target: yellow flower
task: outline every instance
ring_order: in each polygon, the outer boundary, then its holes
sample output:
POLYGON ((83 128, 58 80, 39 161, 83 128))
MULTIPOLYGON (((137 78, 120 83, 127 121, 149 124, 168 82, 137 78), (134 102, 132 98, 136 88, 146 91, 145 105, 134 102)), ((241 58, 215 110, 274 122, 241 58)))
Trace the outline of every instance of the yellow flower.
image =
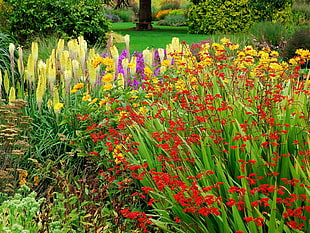
POLYGON ((107 103, 108 101, 105 99, 101 99, 99 103, 99 106, 101 106, 107 103))
POLYGON ((107 83, 114 81, 112 80, 114 79, 112 74, 110 73, 108 73, 104 75, 102 79, 102 82, 107 83))
POLYGON ((54 110, 57 111, 61 110, 63 108, 64 104, 62 103, 56 103, 54 106, 54 110))
POLYGON ((118 121, 119 121, 124 118, 128 117, 128 113, 125 111, 121 111, 118 115, 118 121))
POLYGON ((73 89, 79 90, 80 89, 84 87, 84 83, 78 83, 74 85, 73 89))
POLYGON ((75 93, 79 90, 75 89, 72 89, 74 90, 70 90, 70 93, 74 94, 75 93))
POLYGON ((279 53, 276 51, 272 51, 270 54, 270 56, 277 57, 279 57, 279 53))
POLYGON ((162 60, 164 61, 160 64, 163 66, 168 67, 170 65, 170 61, 166 59, 167 60, 162 60))
POLYGON ((132 103, 133 107, 139 107, 141 105, 138 103, 133 103, 133 105, 132 103))
POLYGON ((231 43, 229 39, 225 37, 223 38, 219 41, 223 44, 230 44, 231 43))
POLYGON ((142 112, 140 113, 145 114, 149 111, 147 107, 144 106, 139 108, 139 112, 142 112))
POLYGON ((107 58, 103 58, 102 63, 103 64, 107 66, 114 66, 114 62, 113 58, 105 57, 107 58))
POLYGON ((128 68, 134 68, 135 66, 135 64, 133 63, 128 63, 128 68))
POLYGON ((94 59, 93 63, 93 67, 95 68, 100 65, 103 64, 103 58, 102 57, 98 57, 94 59))
POLYGON ((88 94, 87 94, 82 97, 82 101, 91 101, 91 96, 88 94))
POLYGON ((235 43, 231 44, 229 46, 230 51, 231 50, 235 50, 239 48, 241 46, 239 44, 235 43))
POLYGON ((110 83, 106 83, 103 87, 103 90, 106 90, 104 91, 109 90, 113 88, 113 85, 110 83))
POLYGON ((97 102, 98 100, 98 98, 95 98, 88 104, 91 105, 97 102))
POLYGON ((155 94, 151 93, 149 93, 145 95, 145 98, 150 98, 155 94))
POLYGON ((144 74, 147 76, 151 76, 153 73, 151 69, 147 66, 144 68, 144 74))

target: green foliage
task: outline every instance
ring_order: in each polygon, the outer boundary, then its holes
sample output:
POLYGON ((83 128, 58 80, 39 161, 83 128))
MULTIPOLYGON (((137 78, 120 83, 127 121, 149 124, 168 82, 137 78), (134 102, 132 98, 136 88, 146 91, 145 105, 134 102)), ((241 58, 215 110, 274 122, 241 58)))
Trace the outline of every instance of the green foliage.
POLYGON ((292 10, 293 16, 293 21, 297 23, 297 25, 310 25, 310 6, 309 4, 305 4, 298 2, 298 3, 296 2, 293 6, 292 10))
POLYGON ((0 205, 0 231, 2 232, 13 233, 22 232, 24 233, 39 232, 39 225, 35 223, 35 218, 37 214, 40 209, 40 205, 44 200, 43 198, 36 200, 37 193, 33 192, 30 193, 30 188, 24 185, 23 187, 19 189, 19 193, 17 193, 12 197, 5 201, 0 205))
POLYGON ((9 45, 10 43, 14 43, 14 39, 13 39, 8 35, 0 32, 0 55, 1 53, 0 60, 0 71, 4 72, 4 70, 10 70, 10 60, 9 45))
POLYGON ((252 25, 249 31, 255 38, 257 42, 267 45, 272 46, 277 46, 281 45, 284 41, 288 39, 288 34, 289 34, 286 28, 280 23, 275 23, 266 21, 264 22, 259 22, 252 25))
POLYGON ((255 21, 269 21, 285 23, 291 22, 292 18, 292 6, 294 1, 292 0, 250 0, 249 2, 249 6, 252 10, 252 13, 255 19, 255 21))
POLYGON ((248 0, 240 0, 224 1, 224 3, 220 1, 214 0, 207 0, 198 4, 192 5, 188 13, 188 20, 189 32, 194 34, 199 33, 212 34, 216 32, 228 33, 233 32, 242 32, 248 30, 253 22, 252 18, 251 13, 248 7, 248 0))
POLYGON ((131 22, 135 20, 135 14, 131 7, 126 9, 122 9, 108 10, 105 11, 106 18, 107 17, 114 22, 131 22))
POLYGON ((284 57, 288 59, 293 57, 296 55, 295 52, 296 50, 301 48, 304 49, 310 49, 310 28, 303 28, 296 31, 295 32, 289 40, 285 48, 284 53, 284 57))
POLYGON ((103 42, 105 41, 104 34, 109 30, 110 24, 107 18, 102 15, 102 11, 104 8, 104 4, 100 1, 80 0, 82 1, 74 0, 70 1, 58 0, 55 1, 51 0, 46 1, 44 0, 24 0, 26 1, 19 0, 17 1, 9 0, 8 3, 12 6, 13 10, 8 15, 9 23, 10 21, 9 29, 20 42, 27 40, 35 36, 43 34, 47 35, 56 33, 70 38, 82 35, 91 44, 103 42))
POLYGON ((162 20, 157 23, 158 25, 169 26, 182 26, 186 25, 186 19, 184 15, 169 15, 167 16, 162 20))
POLYGON ((180 9, 180 2, 176 0, 174 1, 166 1, 161 4, 160 10, 175 9, 180 9))

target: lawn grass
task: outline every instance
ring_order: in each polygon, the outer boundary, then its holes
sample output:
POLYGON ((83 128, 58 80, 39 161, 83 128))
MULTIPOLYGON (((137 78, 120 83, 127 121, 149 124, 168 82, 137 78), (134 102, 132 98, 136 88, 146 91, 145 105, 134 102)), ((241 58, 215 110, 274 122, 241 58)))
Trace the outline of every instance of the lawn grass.
MULTIPOLYGON (((156 22, 153 22, 153 30, 147 31, 135 31, 135 23, 131 22, 125 22, 121 23, 113 23, 111 30, 122 35, 130 34, 130 52, 133 53, 133 51, 138 51, 142 52, 145 48, 164 48, 166 44, 170 44, 173 37, 178 37, 182 41, 186 41, 187 44, 198 43, 201 41, 217 41, 225 36, 229 38, 233 41, 238 43, 242 43, 248 40, 248 35, 244 34, 236 34, 226 35, 218 34, 214 35, 198 34, 188 34, 186 26, 178 27, 166 26, 162 26, 156 25, 156 22)), ((122 43, 118 43, 120 44, 116 44, 120 51, 126 46, 122 43)))

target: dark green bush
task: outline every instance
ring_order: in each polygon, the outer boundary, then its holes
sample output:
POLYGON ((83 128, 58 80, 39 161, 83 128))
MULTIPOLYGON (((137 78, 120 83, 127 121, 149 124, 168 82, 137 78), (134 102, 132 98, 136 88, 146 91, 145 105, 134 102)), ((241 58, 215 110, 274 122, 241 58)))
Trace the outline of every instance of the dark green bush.
POLYGON ((287 44, 284 50, 284 57, 287 59, 293 58, 296 54, 295 53, 296 50, 301 48, 304 49, 310 49, 310 28, 303 28, 296 31, 295 32, 290 39, 287 44))
POLYGON ((81 35, 91 44, 105 42, 104 34, 110 29, 110 22, 103 14, 103 10, 105 6, 101 0, 73 0, 69 1, 61 0, 8 0, 7 2, 12 6, 13 10, 7 15, 10 23, 9 28, 18 41, 23 42, 33 38, 33 36, 55 34, 68 38, 75 38, 81 35))
POLYGON ((180 2, 178 1, 166 1, 162 3, 160 9, 161 10, 174 9, 178 9, 182 8, 180 6, 180 2))
POLYGON ((310 25, 310 5, 308 4, 303 3, 299 2, 295 2, 292 9, 293 15, 293 21, 299 25, 310 25))
POLYGON ((170 26, 185 26, 186 24, 186 20, 184 15, 168 15, 165 19, 158 21, 157 25, 170 26))
POLYGON ((233 32, 240 32, 247 31, 252 24, 253 23, 250 10, 248 7, 248 0, 233 0, 227 1, 209 0, 205 0, 205 1, 192 5, 188 13, 188 24, 190 33, 212 34, 216 32, 226 33, 233 32))
POLYGON ((265 22, 259 22, 252 25, 249 31, 249 33, 253 35, 256 40, 257 43, 259 43, 274 47, 276 47, 280 46, 283 42, 284 41, 288 39, 289 33, 285 27, 280 23, 275 23, 267 21, 263 21, 265 22))
POLYGON ((249 7, 251 8, 252 14, 255 19, 255 21, 259 22, 264 21, 270 21, 284 23, 290 23, 292 20, 292 7, 294 0, 249 0, 249 7))

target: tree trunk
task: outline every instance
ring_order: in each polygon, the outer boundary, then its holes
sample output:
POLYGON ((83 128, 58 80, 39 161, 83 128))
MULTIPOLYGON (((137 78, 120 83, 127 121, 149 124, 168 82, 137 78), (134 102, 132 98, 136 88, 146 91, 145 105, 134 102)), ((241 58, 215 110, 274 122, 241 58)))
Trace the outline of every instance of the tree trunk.
POLYGON ((140 0, 139 9, 139 23, 137 23, 136 28, 138 30, 150 30, 152 29, 152 25, 151 23, 152 19, 151 4, 151 0, 140 0))

